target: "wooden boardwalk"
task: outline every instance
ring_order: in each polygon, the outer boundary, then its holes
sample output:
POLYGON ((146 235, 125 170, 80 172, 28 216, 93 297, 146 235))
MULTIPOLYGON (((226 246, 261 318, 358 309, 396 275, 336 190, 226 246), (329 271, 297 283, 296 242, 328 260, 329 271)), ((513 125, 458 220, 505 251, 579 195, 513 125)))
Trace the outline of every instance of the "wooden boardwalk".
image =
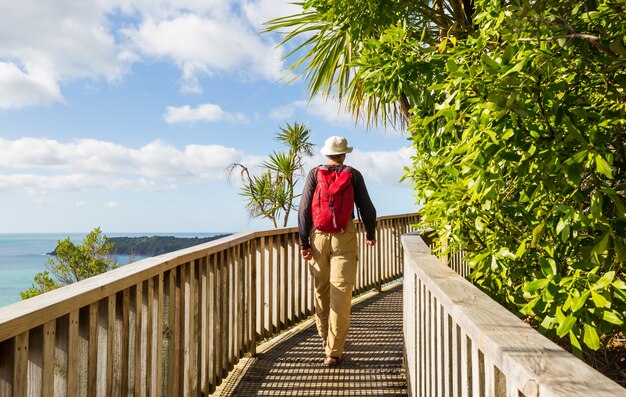
POLYGON ((344 357, 339 366, 330 368, 324 367, 322 363, 324 354, 320 339, 313 323, 283 340, 257 356, 243 361, 235 370, 234 374, 219 387, 214 396, 231 396, 235 397, 258 396, 407 396, 406 379, 403 367, 403 342, 402 331, 403 319, 402 288, 400 284, 353 305, 351 317, 352 321, 344 357))

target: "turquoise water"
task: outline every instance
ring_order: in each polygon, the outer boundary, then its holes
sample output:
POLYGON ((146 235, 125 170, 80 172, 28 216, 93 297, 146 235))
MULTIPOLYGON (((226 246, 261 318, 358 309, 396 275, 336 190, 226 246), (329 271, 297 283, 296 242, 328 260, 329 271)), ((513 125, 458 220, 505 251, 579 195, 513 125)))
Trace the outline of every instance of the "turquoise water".
MULTIPOLYGON (((58 241, 70 237, 73 242, 81 243, 86 234, 82 233, 64 234, 6 234, 0 233, 0 307, 20 301, 19 291, 27 289, 33 282, 33 276, 38 272, 45 270, 44 265, 50 257, 46 253, 53 251, 58 241)), ((155 236, 153 235, 184 237, 209 237, 223 233, 107 233, 107 237, 122 237, 155 236)), ((117 262, 123 265, 127 264, 129 259, 127 255, 117 255, 117 262)), ((142 259, 146 257, 133 256, 133 260, 142 259)))

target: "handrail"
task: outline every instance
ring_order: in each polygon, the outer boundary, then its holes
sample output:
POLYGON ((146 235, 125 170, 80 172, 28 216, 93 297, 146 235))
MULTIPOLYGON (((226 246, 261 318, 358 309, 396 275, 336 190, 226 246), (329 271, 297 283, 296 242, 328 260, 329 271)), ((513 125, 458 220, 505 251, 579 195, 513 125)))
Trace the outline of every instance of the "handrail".
MULTIPOLYGON (((212 392, 245 353, 254 353, 257 341, 274 336, 311 315, 314 310, 312 281, 304 261, 299 254, 299 238, 295 227, 237 234, 193 247, 146 259, 18 303, 0 308, 0 396, 47 395, 192 395, 212 392)), ((418 219, 416 213, 377 218, 377 245, 373 248, 365 246, 363 225, 357 221, 357 237, 360 243, 360 262, 354 294, 358 294, 401 276, 403 263, 400 235, 409 231, 418 219)))
POLYGON ((540 396, 544 397, 607 396, 626 396, 626 390, 590 367, 543 336, 493 300, 438 259, 418 234, 408 234, 402 237, 405 252, 404 283, 404 306, 405 366, 410 396, 540 396))

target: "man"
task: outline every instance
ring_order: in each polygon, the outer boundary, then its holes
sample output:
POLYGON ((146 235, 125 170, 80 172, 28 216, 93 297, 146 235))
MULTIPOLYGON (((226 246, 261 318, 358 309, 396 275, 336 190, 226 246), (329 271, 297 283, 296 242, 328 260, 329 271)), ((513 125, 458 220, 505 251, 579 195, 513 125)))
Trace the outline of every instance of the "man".
POLYGON ((321 153, 327 157, 328 165, 316 167, 309 172, 300 201, 298 222, 302 257, 309 261, 309 269, 314 279, 316 294, 316 325, 325 349, 324 365, 331 366, 337 365, 344 351, 344 347, 349 327, 352 292, 356 277, 358 250, 353 212, 355 203, 366 230, 366 245, 373 246, 375 242, 376 211, 370 199, 361 173, 355 169, 344 165, 345 158, 353 149, 343 137, 334 136, 327 139, 321 153))

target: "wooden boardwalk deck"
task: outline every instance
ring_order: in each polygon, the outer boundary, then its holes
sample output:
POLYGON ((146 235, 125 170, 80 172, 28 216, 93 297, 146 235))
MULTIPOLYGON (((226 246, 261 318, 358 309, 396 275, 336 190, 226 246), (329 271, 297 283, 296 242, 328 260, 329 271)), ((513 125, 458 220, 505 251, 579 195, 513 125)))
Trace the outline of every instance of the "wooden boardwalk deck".
POLYGON ((352 312, 350 334, 346 346, 346 352, 340 366, 329 368, 322 366, 323 352, 321 341, 312 322, 299 332, 285 338, 257 356, 245 360, 235 369, 235 373, 219 387, 214 396, 349 396, 353 397, 366 396, 407 396, 406 379, 403 367, 402 308, 402 288, 400 284, 353 305, 352 312))

